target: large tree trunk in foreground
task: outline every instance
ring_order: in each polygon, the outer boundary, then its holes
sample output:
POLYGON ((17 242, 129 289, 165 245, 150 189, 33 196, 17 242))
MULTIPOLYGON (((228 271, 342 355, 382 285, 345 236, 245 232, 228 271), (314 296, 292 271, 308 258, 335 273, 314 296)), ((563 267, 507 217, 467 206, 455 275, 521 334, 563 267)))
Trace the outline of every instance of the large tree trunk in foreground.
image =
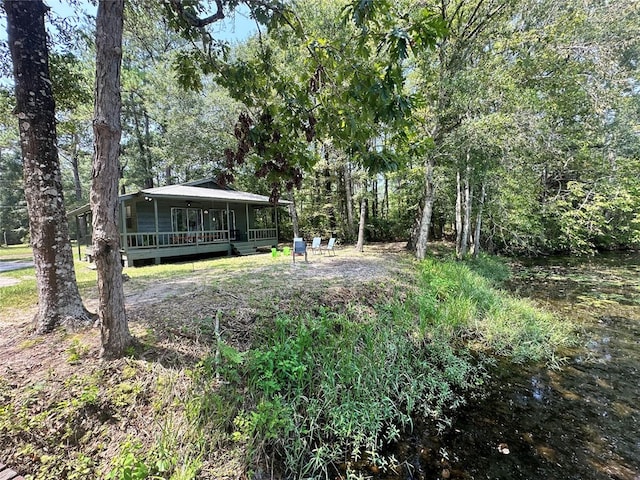
POLYGON ((35 320, 37 332, 48 332, 60 324, 75 325, 91 321, 91 316, 83 306, 77 286, 63 195, 60 166, 56 145, 57 138, 54 101, 49 72, 44 15, 48 8, 41 0, 11 1, 2 2, 7 15, 8 40, 12 58, 23 165, 24 190, 27 203, 39 301, 35 320))
POLYGON ((124 0, 100 0, 97 14, 96 53, 96 75, 94 117, 94 155, 90 201, 93 215, 93 248, 97 270, 99 303, 98 312, 101 328, 102 350, 101 355, 107 358, 121 356, 132 341, 125 312, 120 245, 120 236, 117 223, 118 215, 119 147, 121 132, 120 116, 121 110, 120 78, 124 0))

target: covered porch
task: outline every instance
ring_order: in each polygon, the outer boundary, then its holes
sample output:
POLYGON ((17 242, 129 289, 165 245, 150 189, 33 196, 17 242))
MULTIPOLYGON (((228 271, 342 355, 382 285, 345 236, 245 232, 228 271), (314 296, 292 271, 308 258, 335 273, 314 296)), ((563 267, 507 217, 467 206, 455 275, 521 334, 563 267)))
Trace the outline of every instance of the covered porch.
MULTIPOLYGON (((121 234, 121 250, 124 266, 132 266, 138 263, 161 263, 162 259, 178 259, 182 257, 219 253, 229 255, 250 255, 262 247, 272 247, 278 243, 278 207, 290 203, 282 200, 277 207, 270 203, 268 197, 239 191, 184 185, 168 186, 142 190, 136 193, 120 196, 119 227, 121 234)), ((91 216, 89 205, 69 213, 78 220, 83 216, 91 216)), ((91 250, 87 255, 91 261, 91 250)))

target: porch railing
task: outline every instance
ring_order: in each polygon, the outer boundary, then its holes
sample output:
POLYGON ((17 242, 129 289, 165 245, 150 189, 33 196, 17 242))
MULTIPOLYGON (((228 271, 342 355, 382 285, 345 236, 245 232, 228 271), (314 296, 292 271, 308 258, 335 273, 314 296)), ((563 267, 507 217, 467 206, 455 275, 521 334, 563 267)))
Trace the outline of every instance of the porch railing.
POLYGON ((248 229, 248 240, 251 241, 271 239, 277 238, 277 232, 276 228, 265 228, 261 229, 248 229))
MULTIPOLYGON (((167 248, 182 246, 215 244, 220 243, 228 243, 236 240, 241 237, 237 230, 232 230, 230 239, 228 230, 209 230, 211 231, 193 232, 163 232, 127 233, 122 235, 122 242, 123 248, 132 249, 167 248)), ((265 229, 250 229, 246 238, 250 241, 273 239, 277 237, 277 232, 275 228, 269 228, 265 229)))
MULTIPOLYGON (((179 246, 200 245, 229 242, 229 232, 226 230, 209 230, 211 231, 193 232, 187 232, 131 233, 123 234, 123 244, 128 249, 167 248, 179 246)), ((231 239, 234 240, 233 233, 231 239)))

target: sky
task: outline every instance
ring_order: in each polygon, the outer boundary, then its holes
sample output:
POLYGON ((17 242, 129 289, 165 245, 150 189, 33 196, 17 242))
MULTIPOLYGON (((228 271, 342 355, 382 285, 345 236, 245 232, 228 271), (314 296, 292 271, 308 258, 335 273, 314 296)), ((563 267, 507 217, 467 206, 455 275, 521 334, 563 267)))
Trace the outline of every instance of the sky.
MULTIPOLYGON (((225 40, 232 44, 240 42, 246 39, 257 31, 255 22, 249 18, 248 11, 245 6, 241 6, 232 17, 217 23, 212 27, 212 33, 216 39, 225 40)), ((57 17, 73 19, 78 16, 78 13, 84 13, 95 17, 98 7, 88 0, 72 0, 76 6, 69 6, 69 0, 44 0, 45 4, 50 7, 53 14, 57 17)), ((0 15, 0 42, 6 42, 6 19, 4 15, 0 15)), ((5 87, 12 85, 12 79, 0 74, 0 86, 5 87)))
MULTIPOLYGON (((226 40, 230 42, 235 42, 244 40, 251 35, 256 32, 255 22, 248 17, 248 11, 245 6, 241 6, 233 17, 218 23, 214 26, 215 37, 222 40, 226 40)), ((45 2, 57 16, 64 17, 73 17, 76 13, 76 9, 79 8, 84 12, 89 14, 95 17, 98 7, 87 0, 76 0, 78 7, 73 7, 69 5, 69 0, 44 0, 45 2)))

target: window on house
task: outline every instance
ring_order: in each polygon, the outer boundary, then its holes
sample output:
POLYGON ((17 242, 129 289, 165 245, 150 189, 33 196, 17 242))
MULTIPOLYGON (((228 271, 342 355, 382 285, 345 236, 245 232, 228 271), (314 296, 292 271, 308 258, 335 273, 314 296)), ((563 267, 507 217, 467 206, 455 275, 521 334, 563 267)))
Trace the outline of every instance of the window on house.
POLYGON ((128 204, 125 208, 126 214, 126 228, 129 229, 133 229, 133 223, 132 206, 128 204))
MULTIPOLYGON (((218 210, 211 210, 211 225, 212 230, 221 230, 225 231, 228 230, 227 219, 227 211, 222 209, 218 210)), ((235 213, 233 210, 229 210, 229 215, 231 223, 230 226, 230 230, 235 230, 236 221, 235 220, 235 213)))
POLYGON ((199 232, 203 231, 203 214, 202 209, 196 208, 183 208, 175 207, 171 209, 172 227, 172 232, 199 232))

